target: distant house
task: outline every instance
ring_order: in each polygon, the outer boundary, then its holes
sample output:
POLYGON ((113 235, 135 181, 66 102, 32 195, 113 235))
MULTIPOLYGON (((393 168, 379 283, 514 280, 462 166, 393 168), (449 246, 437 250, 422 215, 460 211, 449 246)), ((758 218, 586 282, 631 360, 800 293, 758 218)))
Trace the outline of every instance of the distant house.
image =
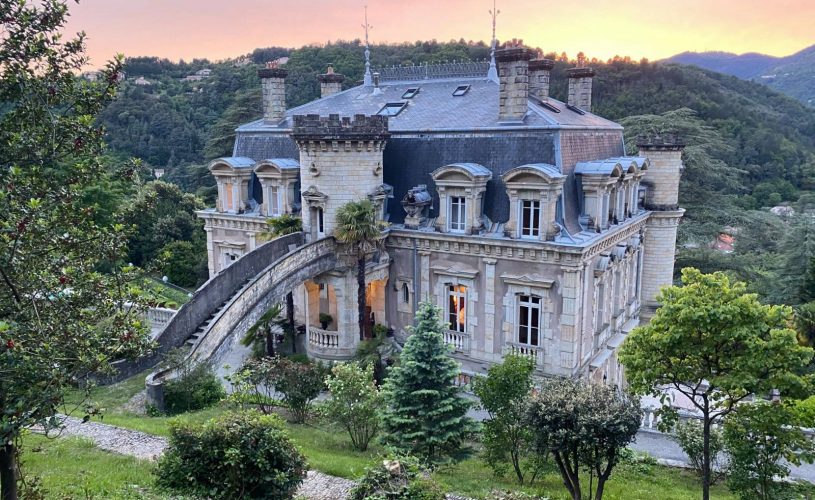
POLYGON ((770 212, 777 216, 782 217, 790 217, 795 215, 795 211, 792 206, 782 205, 778 205, 780 206, 775 206, 770 209, 770 212))
POLYGON ((722 232, 717 237, 712 246, 713 249, 723 253, 732 253, 734 250, 734 245, 736 239, 734 235, 722 232))
POLYGON ((134 85, 144 86, 148 86, 153 85, 153 82, 151 82, 143 77, 144 76, 140 76, 133 81, 134 85))
POLYGON ((204 68, 195 72, 194 74, 185 76, 181 81, 200 81, 210 77, 212 72, 212 70, 208 68, 204 68))

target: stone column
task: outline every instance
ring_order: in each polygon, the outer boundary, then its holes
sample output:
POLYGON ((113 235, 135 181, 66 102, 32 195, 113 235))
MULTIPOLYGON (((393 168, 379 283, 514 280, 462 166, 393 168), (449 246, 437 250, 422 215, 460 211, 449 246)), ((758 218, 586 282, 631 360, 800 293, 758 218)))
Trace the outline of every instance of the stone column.
POLYGON ((287 70, 281 68, 266 66, 268 67, 258 70, 258 75, 261 80, 262 92, 262 102, 264 122, 271 124, 277 124, 285 118, 286 107, 285 92, 285 79, 287 75, 287 70))
POLYGON ((523 121, 528 108, 529 83, 528 68, 531 53, 525 48, 519 47, 501 49, 495 52, 495 59, 498 64, 500 88, 499 93, 499 121, 523 121))
POLYGON ((500 347, 496 353, 495 344, 495 300, 496 278, 495 272, 497 259, 492 258, 485 258, 483 261, 485 265, 485 269, 484 280, 485 284, 484 297, 484 323, 483 350, 487 358, 492 359, 496 359, 501 355, 500 347))
POLYGON ((641 301, 642 306, 640 315, 643 324, 650 320, 658 306, 656 297, 662 287, 671 285, 673 280, 677 227, 684 212, 683 208, 675 211, 666 211, 652 212, 646 224, 645 235, 643 245, 643 258, 641 274, 642 278, 641 301))
POLYGON ((420 301, 430 300, 431 296, 430 275, 430 252, 422 250, 418 252, 421 261, 420 266, 420 273, 421 283, 420 290, 421 296, 420 301))
POLYGON ((207 220, 205 229, 207 241, 208 270, 210 278, 214 277, 217 272, 216 268, 215 257, 215 250, 212 233, 213 229, 210 224, 207 220))
POLYGON ((591 113, 592 89, 592 84, 594 73, 593 68, 583 67, 578 67, 567 70, 568 80, 568 104, 591 113))
POLYGON ((554 367, 557 373, 568 376, 572 375, 577 365, 577 361, 579 340, 578 336, 580 323, 579 318, 582 305, 582 267, 576 268, 564 268, 563 273, 563 280, 560 288, 562 299, 562 308, 560 318, 560 341, 557 347, 559 352, 555 362, 559 363, 554 367))

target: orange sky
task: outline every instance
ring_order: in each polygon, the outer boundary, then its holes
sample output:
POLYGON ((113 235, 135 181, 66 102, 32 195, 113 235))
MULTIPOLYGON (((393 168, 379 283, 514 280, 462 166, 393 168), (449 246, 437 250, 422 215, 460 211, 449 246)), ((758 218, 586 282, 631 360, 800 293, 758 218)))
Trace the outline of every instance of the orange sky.
MULTIPOLYGON (((156 55, 172 59, 202 57, 217 59, 239 56, 261 46, 291 46, 362 37, 363 5, 368 5, 372 42, 396 42, 423 39, 490 39, 489 0, 96 0, 81 0, 80 5, 72 5, 69 32, 85 30, 88 35, 88 51, 96 67, 119 51, 127 56, 156 55)), ((756 51, 774 55, 787 55, 815 43, 815 0, 499 0, 498 39, 521 38, 528 44, 573 55, 582 50, 590 57, 607 58, 616 54, 659 59, 687 50, 723 50, 738 53, 756 51)))

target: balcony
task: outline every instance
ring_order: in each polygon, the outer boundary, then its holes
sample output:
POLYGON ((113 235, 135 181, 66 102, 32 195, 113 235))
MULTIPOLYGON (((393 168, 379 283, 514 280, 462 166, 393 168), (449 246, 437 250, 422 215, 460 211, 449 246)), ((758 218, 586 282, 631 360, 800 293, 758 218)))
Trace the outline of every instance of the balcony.
POLYGON ((510 354, 529 358, 533 361, 536 367, 543 367, 544 363, 544 349, 541 347, 530 346, 530 345, 513 342, 507 342, 503 350, 504 355, 508 355, 510 354))
POLYGON ((444 331, 444 340, 446 344, 453 346, 455 352, 468 353, 470 348, 470 336, 467 334, 451 331, 444 331))

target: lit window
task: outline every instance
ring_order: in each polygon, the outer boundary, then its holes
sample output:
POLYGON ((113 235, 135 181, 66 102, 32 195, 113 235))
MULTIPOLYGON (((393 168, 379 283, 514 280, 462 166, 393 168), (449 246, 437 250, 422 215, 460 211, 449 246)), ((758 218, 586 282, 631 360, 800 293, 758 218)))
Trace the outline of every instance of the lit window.
POLYGON ((408 88, 402 96, 403 99, 410 99, 414 97, 415 95, 419 93, 420 89, 421 88, 415 87, 417 88, 408 88))
POLYGON ((399 114, 406 105, 408 103, 402 102, 396 102, 392 103, 386 103, 383 108, 376 114, 386 116, 395 116, 399 114))
POLYGON ((535 347, 539 346, 540 337, 541 298, 536 296, 522 295, 518 295, 518 302, 519 305, 518 310, 519 314, 518 318, 518 343, 535 347))
POLYGON ((450 231, 464 233, 466 226, 466 199, 463 197, 450 197, 450 231))
POLYGON ((403 303, 407 304, 410 303, 410 291, 407 283, 403 283, 401 289, 402 299, 403 303))
POLYGON ((447 306, 448 329, 455 332, 462 333, 466 333, 466 296, 467 288, 462 285, 447 285, 447 292, 448 297, 447 306))
POLYGON ((526 200, 521 200, 521 237, 526 238, 536 238, 540 236, 541 222, 541 205, 540 201, 526 200))
POLYGON ((281 214, 281 201, 279 193, 279 186, 270 186, 270 196, 268 210, 268 214, 271 216, 277 216, 281 214))
POLYGON ((462 85, 457 87, 454 91, 452 95, 455 96, 462 96, 466 94, 469 90, 470 89, 470 85, 462 85))

